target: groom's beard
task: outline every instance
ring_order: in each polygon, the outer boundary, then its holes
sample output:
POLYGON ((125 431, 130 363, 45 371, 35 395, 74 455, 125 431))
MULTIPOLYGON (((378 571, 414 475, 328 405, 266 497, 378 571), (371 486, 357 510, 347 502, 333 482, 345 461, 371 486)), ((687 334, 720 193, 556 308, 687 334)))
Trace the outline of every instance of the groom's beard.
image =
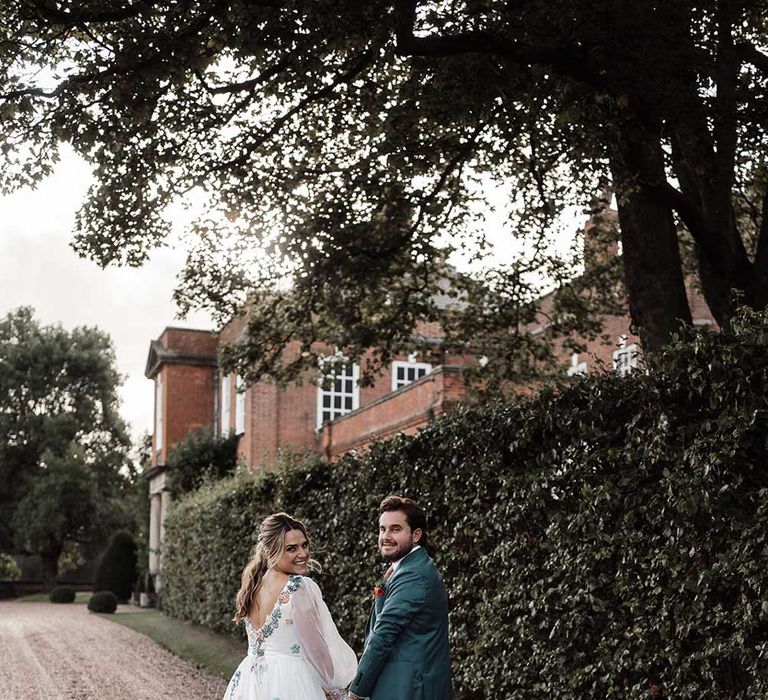
POLYGON ((394 562, 404 557, 411 552, 414 546, 413 539, 409 543, 401 544, 395 549, 387 552, 386 555, 382 550, 381 552, 383 559, 388 562, 394 562))

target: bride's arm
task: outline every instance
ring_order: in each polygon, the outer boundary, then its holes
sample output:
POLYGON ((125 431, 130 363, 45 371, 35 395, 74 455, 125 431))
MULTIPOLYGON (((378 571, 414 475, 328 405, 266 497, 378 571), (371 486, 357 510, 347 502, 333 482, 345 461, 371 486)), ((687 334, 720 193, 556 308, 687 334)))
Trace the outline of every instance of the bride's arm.
POLYGON ((292 602, 294 626, 304 654, 319 676, 324 689, 342 688, 347 686, 354 676, 357 664, 355 654, 340 636, 317 586, 311 579, 303 578, 301 587, 294 593, 292 602))

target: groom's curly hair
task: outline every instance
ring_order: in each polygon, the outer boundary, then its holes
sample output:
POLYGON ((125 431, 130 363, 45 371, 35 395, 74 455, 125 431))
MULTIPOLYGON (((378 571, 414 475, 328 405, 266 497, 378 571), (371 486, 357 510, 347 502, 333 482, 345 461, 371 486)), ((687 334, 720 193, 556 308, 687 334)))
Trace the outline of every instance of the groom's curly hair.
POLYGON ((405 514, 407 522, 412 531, 419 528, 422 532, 422 536, 418 544, 426 549, 427 553, 431 556, 434 554, 435 548, 428 534, 427 527, 427 517, 425 511, 413 500, 407 497, 403 497, 396 495, 390 495, 383 500, 379 507, 379 514, 395 511, 401 511, 405 514))

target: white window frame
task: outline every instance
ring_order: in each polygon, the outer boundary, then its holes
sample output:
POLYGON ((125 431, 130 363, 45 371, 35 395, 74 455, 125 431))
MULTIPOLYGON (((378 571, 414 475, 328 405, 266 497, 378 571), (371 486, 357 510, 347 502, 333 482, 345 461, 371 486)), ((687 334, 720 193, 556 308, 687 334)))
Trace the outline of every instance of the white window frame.
POLYGON ((334 384, 328 389, 324 389, 322 385, 322 375, 320 379, 321 384, 318 386, 316 408, 316 424, 317 430, 321 430, 324 422, 322 414, 326 411, 331 412, 330 422, 359 408, 360 397, 359 376, 359 365, 352 363, 351 377, 345 374, 342 379, 335 379, 336 371, 332 370, 326 375, 334 378, 334 384), (342 385, 342 392, 336 392, 335 385, 336 381, 346 382, 352 380, 352 391, 351 395, 346 391, 346 387, 342 385), (323 400, 327 395, 330 399, 331 407, 324 407, 323 400), (341 399, 342 406, 338 408, 333 406, 337 397, 341 399), (345 399, 351 396, 352 407, 347 409, 345 399))
POLYGON ((158 453, 162 450, 164 442, 164 417, 163 413, 164 407, 164 385, 161 374, 157 374, 155 381, 155 452, 158 453))
POLYGON ((236 382, 235 411, 235 431, 236 435, 241 435, 245 433, 245 410, 246 404, 245 400, 246 396, 245 391, 245 381, 240 375, 236 375, 236 382))
POLYGON ((231 376, 222 374, 220 378, 221 415, 220 435, 224 436, 228 435, 231 429, 230 423, 231 419, 231 376))
POLYGON ((393 361, 391 365, 391 390, 394 391, 408 385, 422 377, 416 376, 410 380, 406 378, 402 381, 397 379, 397 369, 403 369, 405 375, 409 369, 413 369, 415 375, 421 370, 425 370, 423 376, 427 375, 432 371, 432 367, 431 363, 417 362, 409 360, 407 361, 393 361))
POLYGON ((585 361, 579 362, 580 353, 573 353, 571 357, 571 366, 567 370, 567 376, 570 377, 584 375, 588 373, 587 363, 585 361))
POLYGON ((619 348, 613 352, 613 369, 621 376, 625 376, 629 374, 637 368, 638 352, 637 344, 626 345, 626 339, 623 335, 620 341, 619 348))

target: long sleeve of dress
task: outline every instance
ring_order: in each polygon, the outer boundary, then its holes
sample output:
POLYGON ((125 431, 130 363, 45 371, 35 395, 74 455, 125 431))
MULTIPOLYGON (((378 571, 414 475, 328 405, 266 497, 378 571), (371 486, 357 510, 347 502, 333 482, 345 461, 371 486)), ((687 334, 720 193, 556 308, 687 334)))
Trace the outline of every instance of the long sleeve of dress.
POLYGON ((294 624, 304 655, 318 674, 323 688, 327 690, 345 688, 354 678, 357 667, 357 660, 354 652, 341 637, 323 599, 319 588, 315 582, 305 576, 300 587, 293 596, 293 616, 294 624))

